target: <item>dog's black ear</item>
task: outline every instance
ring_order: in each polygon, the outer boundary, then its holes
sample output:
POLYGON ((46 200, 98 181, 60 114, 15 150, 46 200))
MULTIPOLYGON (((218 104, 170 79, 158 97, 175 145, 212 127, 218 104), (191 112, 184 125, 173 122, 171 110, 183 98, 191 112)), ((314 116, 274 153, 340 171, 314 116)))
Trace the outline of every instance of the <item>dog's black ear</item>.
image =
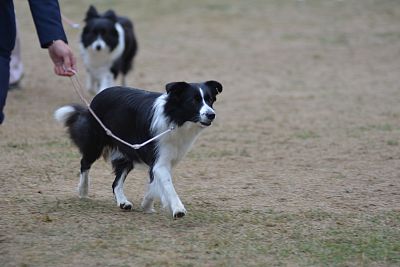
POLYGON ((99 16, 99 15, 96 9, 93 5, 90 5, 89 9, 87 10, 86 17, 84 21, 86 22, 93 18, 98 18, 99 16))
POLYGON ((171 94, 178 96, 187 88, 191 86, 187 83, 183 81, 180 82, 173 82, 166 84, 166 91, 169 95, 173 95, 171 94))
POLYGON ((109 10, 107 11, 103 14, 103 18, 104 17, 114 22, 117 22, 117 16, 113 10, 109 10))
POLYGON ((215 95, 216 95, 222 92, 223 88, 221 84, 219 82, 212 80, 208 81, 206 81, 205 84, 207 86, 212 90, 215 95))

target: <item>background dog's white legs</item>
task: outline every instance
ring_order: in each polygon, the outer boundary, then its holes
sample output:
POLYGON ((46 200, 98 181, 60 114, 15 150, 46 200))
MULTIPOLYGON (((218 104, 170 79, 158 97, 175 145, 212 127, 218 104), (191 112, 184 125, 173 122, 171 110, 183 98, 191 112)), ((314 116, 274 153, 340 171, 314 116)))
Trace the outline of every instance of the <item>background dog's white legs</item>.
POLYGON ((110 72, 107 73, 101 76, 100 81, 98 87, 98 91, 96 92, 99 92, 105 89, 113 86, 114 84, 113 74, 110 72))
POLYGON ((89 73, 87 74, 86 83, 86 87, 88 91, 94 93, 96 90, 95 86, 95 82, 91 74, 89 73))
POLYGON ((80 199, 81 198, 86 198, 88 197, 89 185, 89 170, 88 170, 81 172, 80 177, 80 181, 78 187, 78 191, 80 199))
POLYGON ((167 207, 175 219, 176 218, 182 217, 186 214, 186 210, 183 205, 176 192, 172 182, 172 179, 169 168, 162 166, 157 166, 157 165, 153 167, 153 173, 154 177, 153 181, 149 185, 148 190, 145 195, 142 204, 142 206, 145 212, 151 212, 153 208, 153 199, 158 197, 161 201, 163 207, 167 207))
POLYGON ((122 86, 126 86, 126 80, 125 75, 122 74, 121 76, 122 76, 121 80, 121 84, 122 86))

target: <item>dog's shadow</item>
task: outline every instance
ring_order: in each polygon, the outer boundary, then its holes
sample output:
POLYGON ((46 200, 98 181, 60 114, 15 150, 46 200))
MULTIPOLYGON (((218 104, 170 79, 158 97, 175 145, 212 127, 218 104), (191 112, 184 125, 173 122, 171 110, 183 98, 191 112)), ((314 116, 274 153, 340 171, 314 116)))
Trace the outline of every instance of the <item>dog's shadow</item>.
MULTIPOLYGON (((84 215, 107 214, 123 214, 127 212, 117 207, 113 201, 109 199, 101 198, 103 199, 93 198, 65 197, 67 198, 58 198, 54 201, 51 202, 47 201, 43 203, 42 210, 43 212, 51 214, 52 213, 62 213, 66 215, 84 215)), ((134 213, 142 212, 142 210, 136 205, 133 210, 128 211, 134 213)))
POLYGON ((133 218, 135 227, 141 227, 144 225, 152 224, 170 228, 179 227, 186 225, 186 227, 195 227, 190 219, 188 220, 182 219, 174 221, 167 211, 156 205, 157 211, 154 213, 144 213, 139 203, 134 203, 134 209, 127 211, 119 208, 112 199, 106 198, 87 198, 71 197, 59 197, 54 201, 45 201, 40 208, 43 221, 48 222, 71 222, 75 224, 84 222, 93 221, 104 223, 109 223, 124 224, 126 221, 131 223, 133 218))

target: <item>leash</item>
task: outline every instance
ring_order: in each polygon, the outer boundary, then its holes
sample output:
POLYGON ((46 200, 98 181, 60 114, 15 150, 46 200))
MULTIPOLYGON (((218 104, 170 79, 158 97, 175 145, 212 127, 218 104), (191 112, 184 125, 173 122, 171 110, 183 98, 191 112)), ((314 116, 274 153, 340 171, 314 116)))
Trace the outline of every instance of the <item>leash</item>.
POLYGON ((72 28, 77 29, 81 28, 80 27, 80 24, 78 23, 76 23, 71 20, 67 17, 65 15, 61 14, 61 16, 62 20, 72 28))
POLYGON ((89 111, 105 131, 107 135, 124 144, 136 150, 159 138, 175 129, 175 126, 173 126, 164 131, 157 135, 140 144, 131 144, 120 138, 114 134, 113 135, 112 131, 107 128, 100 119, 95 113, 90 106, 90 103, 86 100, 81 91, 83 87, 79 80, 78 76, 76 71, 71 69, 70 71, 74 73, 74 75, 70 77, 70 79, 75 91, 80 98, 86 105, 89 111))

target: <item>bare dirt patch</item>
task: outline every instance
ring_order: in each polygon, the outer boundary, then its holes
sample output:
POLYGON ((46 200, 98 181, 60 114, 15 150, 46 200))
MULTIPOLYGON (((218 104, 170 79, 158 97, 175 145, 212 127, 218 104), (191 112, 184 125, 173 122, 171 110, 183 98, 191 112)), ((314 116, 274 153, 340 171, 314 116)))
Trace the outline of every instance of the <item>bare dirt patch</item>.
MULTIPOLYGON (((135 20, 139 49, 134 72, 128 78, 128 84, 134 87, 163 91, 163 85, 171 81, 197 81, 216 79, 224 85, 224 90, 215 105, 218 115, 216 124, 201 136, 193 149, 175 171, 175 185, 189 213, 182 220, 172 220, 164 211, 150 216, 140 212, 139 205, 147 179, 145 170, 133 171, 126 184, 126 194, 135 204, 134 212, 123 212, 113 203, 111 185, 113 179, 110 167, 99 160, 93 168, 90 200, 80 201, 76 195, 80 155, 69 142, 64 130, 52 118, 53 111, 61 105, 79 101, 68 79, 54 77, 45 51, 40 50, 27 3, 15 0, 21 34, 26 71, 22 90, 10 92, 6 112, 7 120, 0 128, 0 180, 2 191, 0 202, 0 266, 161 266, 349 265, 394 266, 400 264, 400 139, 400 60, 400 7, 396 1, 315 1, 98 1, 99 11, 112 7, 118 12, 135 20)), ((60 1, 64 14, 80 22, 90 2, 60 1)), ((68 29, 70 43, 78 55, 78 30, 68 29)), ((80 61, 80 78, 84 81, 84 69, 80 61)))

